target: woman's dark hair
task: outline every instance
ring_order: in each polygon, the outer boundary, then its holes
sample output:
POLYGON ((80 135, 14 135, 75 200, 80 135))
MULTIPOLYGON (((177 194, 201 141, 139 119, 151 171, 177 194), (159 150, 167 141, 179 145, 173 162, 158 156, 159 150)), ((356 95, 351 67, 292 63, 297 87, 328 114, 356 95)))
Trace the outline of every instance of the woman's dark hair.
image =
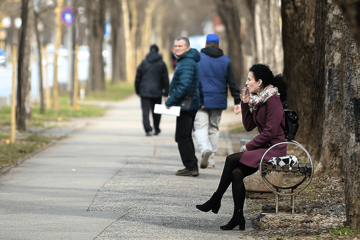
POLYGON ((253 72, 256 81, 262 80, 262 83, 264 88, 270 84, 278 88, 280 94, 280 98, 282 102, 285 102, 287 98, 287 85, 282 74, 277 74, 279 75, 274 76, 268 65, 262 64, 255 64, 248 70, 252 72, 253 72))

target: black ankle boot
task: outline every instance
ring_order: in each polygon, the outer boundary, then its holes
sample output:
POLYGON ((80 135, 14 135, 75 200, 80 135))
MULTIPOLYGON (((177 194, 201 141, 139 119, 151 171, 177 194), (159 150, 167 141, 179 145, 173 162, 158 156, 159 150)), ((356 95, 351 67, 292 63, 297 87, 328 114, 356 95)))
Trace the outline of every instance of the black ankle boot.
POLYGON ((233 216, 229 222, 229 223, 225 225, 220 227, 223 230, 232 230, 237 226, 239 225, 239 230, 245 230, 245 225, 246 221, 244 217, 242 212, 238 211, 234 211, 234 215, 233 216))
POLYGON ((204 212, 208 212, 208 211, 212 210, 213 213, 217 214, 221 205, 221 201, 222 195, 215 192, 209 200, 205 203, 201 205, 196 205, 196 208, 204 212))

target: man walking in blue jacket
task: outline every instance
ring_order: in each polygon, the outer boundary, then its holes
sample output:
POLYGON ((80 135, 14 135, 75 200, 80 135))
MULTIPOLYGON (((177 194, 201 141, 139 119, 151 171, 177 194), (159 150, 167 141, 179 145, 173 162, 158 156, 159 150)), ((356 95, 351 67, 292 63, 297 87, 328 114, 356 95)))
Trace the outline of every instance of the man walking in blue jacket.
POLYGON ((202 155, 201 168, 206 168, 209 164, 213 167, 215 167, 215 155, 217 151, 217 146, 219 134, 219 125, 221 118, 222 111, 226 109, 227 107, 228 85, 234 100, 234 111, 236 114, 240 112, 240 90, 234 78, 230 60, 219 47, 219 39, 217 35, 213 34, 208 34, 206 40, 206 47, 201 50, 200 55, 201 60, 198 63, 200 74, 200 79, 204 96, 204 102, 205 108, 197 112, 194 124, 194 134, 200 151, 202 155))
POLYGON ((188 37, 180 37, 176 38, 174 47, 175 51, 175 55, 178 59, 178 63, 172 80, 170 86, 169 92, 170 96, 165 103, 168 108, 179 105, 180 101, 182 101, 186 95, 192 96, 191 106, 190 111, 181 110, 180 115, 176 121, 176 126, 175 139, 178 145, 179 152, 184 166, 186 167, 174 173, 178 176, 198 176, 199 174, 194 144, 192 138, 192 131, 195 117, 197 112, 203 105, 203 98, 199 76, 199 70, 197 62, 200 60, 199 52, 195 49, 190 48, 190 43, 188 37))

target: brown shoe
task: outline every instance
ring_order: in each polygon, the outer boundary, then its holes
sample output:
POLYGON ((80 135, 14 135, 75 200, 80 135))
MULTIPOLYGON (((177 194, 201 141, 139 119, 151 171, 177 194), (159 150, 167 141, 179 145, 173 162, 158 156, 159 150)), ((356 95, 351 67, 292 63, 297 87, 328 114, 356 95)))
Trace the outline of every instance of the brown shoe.
POLYGON ((198 170, 189 170, 185 168, 180 170, 179 170, 174 174, 177 176, 191 176, 195 177, 199 175, 199 174, 198 170))

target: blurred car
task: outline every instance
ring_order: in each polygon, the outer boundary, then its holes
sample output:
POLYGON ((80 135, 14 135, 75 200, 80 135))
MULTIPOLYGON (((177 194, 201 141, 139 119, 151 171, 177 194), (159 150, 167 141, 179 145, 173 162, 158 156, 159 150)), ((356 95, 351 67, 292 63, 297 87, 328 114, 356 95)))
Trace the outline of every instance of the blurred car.
POLYGON ((6 67, 6 57, 5 53, 1 48, 0 51, 0 66, 2 66, 6 67))
MULTIPOLYGON (((62 57, 64 57, 68 56, 68 51, 64 46, 60 45, 58 55, 62 57)), ((47 46, 47 50, 50 55, 53 54, 55 54, 55 48, 54 44, 48 44, 47 46)))
MULTIPOLYGON (((58 64, 56 65, 60 66, 66 61, 65 59, 68 55, 68 51, 64 46, 60 45, 58 53, 58 64)), ((47 47, 47 51, 49 55, 48 56, 48 61, 49 63, 53 63, 54 62, 55 52, 55 48, 54 44, 48 44, 47 47)))
POLYGON ((90 56, 89 47, 85 45, 79 47, 78 56, 78 60, 80 61, 88 59, 90 56))

